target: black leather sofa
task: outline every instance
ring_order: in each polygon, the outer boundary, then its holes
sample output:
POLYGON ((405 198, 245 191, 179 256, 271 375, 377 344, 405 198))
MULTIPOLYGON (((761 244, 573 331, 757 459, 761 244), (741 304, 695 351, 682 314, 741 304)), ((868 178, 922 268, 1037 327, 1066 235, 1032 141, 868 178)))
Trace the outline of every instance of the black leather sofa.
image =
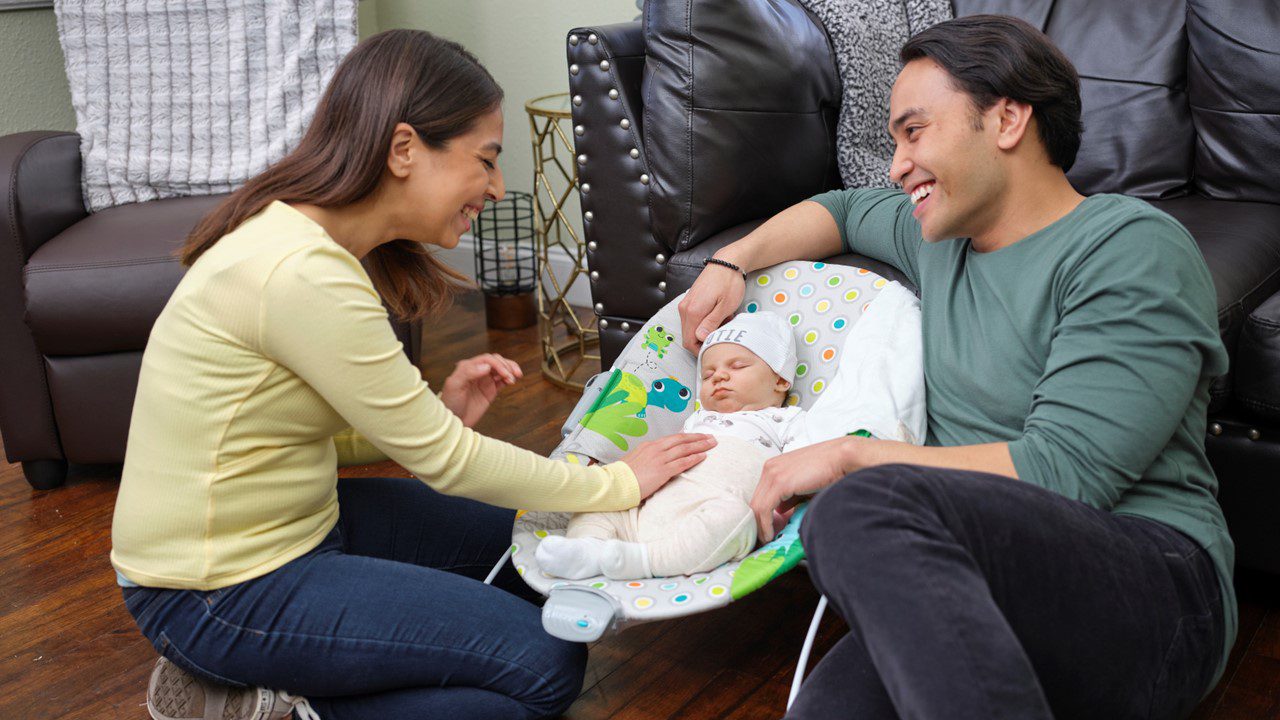
MULTIPOLYGON (((1154 0, 1137 4, 1110 0, 954 0, 954 14, 997 13, 1016 15, 1043 29, 1072 59, 1081 74, 1085 130, 1081 152, 1068 177, 1082 193, 1118 192, 1141 198, 1179 219, 1197 240, 1217 285, 1220 332, 1232 359, 1230 372, 1213 386, 1206 445, 1221 483, 1220 498, 1238 546, 1238 564, 1280 573, 1280 39, 1280 19, 1271 0, 1154 0)), ((647 0, 643 21, 571 30, 567 47, 581 196, 595 310, 600 320, 603 363, 607 366, 646 318, 691 285, 707 256, 789 205, 839 184, 833 141, 841 88, 830 41, 819 23, 794 0, 647 0)), ((833 261, 855 263, 901 280, 897 270, 855 255, 833 261)))

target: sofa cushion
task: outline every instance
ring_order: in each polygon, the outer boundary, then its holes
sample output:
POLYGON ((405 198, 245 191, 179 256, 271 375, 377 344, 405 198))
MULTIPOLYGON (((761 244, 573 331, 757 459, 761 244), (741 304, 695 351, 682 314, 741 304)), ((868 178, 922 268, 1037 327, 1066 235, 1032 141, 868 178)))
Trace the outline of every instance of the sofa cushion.
POLYGON ((1245 321, 1237 349, 1237 373, 1235 397, 1239 404, 1267 420, 1280 420, 1280 293, 1277 293, 1256 308, 1245 321))
POLYGON ((745 3, 739 0, 676 0, 644 4, 646 59, 642 83, 644 160, 649 192, 653 238, 671 250, 684 250, 730 226, 777 212, 794 203, 838 185, 834 133, 841 88, 830 44, 820 24, 795 0, 745 3))
MULTIPOLYGON (((1197 135, 1194 173, 1196 186, 1205 195, 1223 199, 1280 203, 1280 144, 1280 54, 1277 50, 1276 35, 1280 22, 1280 5, 1274 0, 1190 0, 1187 16, 1187 35, 1190 43, 1188 93, 1197 135)), ((1146 8, 1148 2, 1134 6, 1146 8)))
POLYGON ((1227 375, 1217 380, 1211 388, 1211 411, 1221 409, 1231 394, 1235 376, 1237 343, 1248 315, 1264 301, 1280 289, 1280 205, 1214 200, 1194 195, 1163 201, 1151 201, 1152 205, 1172 215, 1190 231, 1205 258, 1216 287, 1220 332, 1232 361, 1227 375))
POLYGON ((93 214, 49 240, 32 255, 24 269, 27 304, 27 321, 40 350, 45 356, 76 355, 143 350, 153 324, 184 273, 175 255, 196 223, 226 196, 167 199, 113 207, 93 214))
POLYGON ((1014 15, 1043 30, 1075 65, 1080 77, 1084 130, 1080 151, 1068 177, 1082 194, 1113 192, 1144 198, 1167 198, 1185 194, 1192 177, 1191 166, 1195 141, 1187 92, 1186 0, 1163 0, 1139 3, 1086 0, 954 0, 956 16, 989 13, 1014 15))

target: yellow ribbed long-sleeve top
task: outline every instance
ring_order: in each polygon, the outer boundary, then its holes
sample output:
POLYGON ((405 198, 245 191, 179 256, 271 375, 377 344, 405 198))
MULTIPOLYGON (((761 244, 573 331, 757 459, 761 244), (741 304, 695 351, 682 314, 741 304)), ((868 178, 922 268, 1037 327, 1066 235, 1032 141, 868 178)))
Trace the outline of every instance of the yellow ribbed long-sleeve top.
POLYGON ((259 577, 315 548, 338 521, 337 466, 391 458, 436 490, 507 507, 567 511, 619 510, 635 506, 641 500, 635 475, 624 463, 587 467, 553 461, 470 430, 442 404, 404 354, 371 281, 358 260, 308 217, 277 201, 211 246, 189 269, 153 327, 144 355, 113 523, 111 563, 124 578, 142 586, 210 590, 259 577))

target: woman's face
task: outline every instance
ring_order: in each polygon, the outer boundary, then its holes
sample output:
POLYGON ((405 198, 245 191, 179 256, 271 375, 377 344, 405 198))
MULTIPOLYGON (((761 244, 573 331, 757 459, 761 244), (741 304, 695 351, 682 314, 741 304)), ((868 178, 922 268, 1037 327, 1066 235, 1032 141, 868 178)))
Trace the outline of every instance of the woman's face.
POLYGON ((409 223, 416 226, 412 239, 446 248, 455 248, 461 235, 470 231, 473 221, 486 202, 501 200, 505 193, 505 185, 497 161, 502 149, 503 117, 499 107, 478 118, 470 131, 453 139, 442 149, 431 149, 414 136, 415 149, 426 160, 407 175, 406 200, 409 205, 409 223))

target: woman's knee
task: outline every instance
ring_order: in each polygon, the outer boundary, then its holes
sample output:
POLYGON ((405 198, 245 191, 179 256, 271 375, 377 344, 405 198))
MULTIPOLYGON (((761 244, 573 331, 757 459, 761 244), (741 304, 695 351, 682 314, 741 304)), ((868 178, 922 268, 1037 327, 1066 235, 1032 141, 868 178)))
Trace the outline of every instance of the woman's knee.
POLYGON ((538 658, 538 666, 533 669, 539 680, 520 696, 515 698, 526 706, 534 717, 554 717, 564 713, 577 698, 581 690, 585 673, 587 654, 587 645, 562 640, 540 632, 534 640, 536 644, 531 655, 538 658))

